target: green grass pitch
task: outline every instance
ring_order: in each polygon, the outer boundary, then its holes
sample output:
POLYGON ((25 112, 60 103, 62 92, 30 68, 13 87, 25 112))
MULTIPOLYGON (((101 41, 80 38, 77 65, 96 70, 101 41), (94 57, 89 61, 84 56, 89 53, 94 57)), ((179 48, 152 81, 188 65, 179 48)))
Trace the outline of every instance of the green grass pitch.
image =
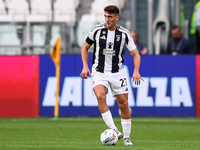
MULTIPOLYGON (((100 139, 100 135, 103 130, 108 129, 100 117, 60 117, 56 120, 53 118, 0 118, 0 150, 19 150, 40 149, 51 150, 55 149, 60 150, 119 150, 189 150, 200 150, 200 118, 132 118, 132 123, 131 140, 134 145, 132 146, 124 146, 122 140, 118 141, 117 145, 113 146, 105 146, 101 144, 100 139)), ((116 117, 114 120, 116 124, 120 131, 122 131, 121 125, 120 118, 116 117)))

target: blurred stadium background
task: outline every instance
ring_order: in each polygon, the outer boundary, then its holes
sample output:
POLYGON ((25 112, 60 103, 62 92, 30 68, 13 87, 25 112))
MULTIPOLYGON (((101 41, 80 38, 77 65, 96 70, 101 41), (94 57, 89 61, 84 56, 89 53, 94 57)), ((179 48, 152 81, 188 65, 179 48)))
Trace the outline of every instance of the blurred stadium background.
MULTIPOLYGON (((199 130, 200 120, 200 54, 199 33, 191 34, 190 31, 194 7, 198 0, 0 0, 0 150, 10 149, 14 150, 39 148, 40 149, 141 149, 151 149, 155 150, 166 149, 193 149, 200 150, 199 130), (137 30, 141 41, 147 45, 149 55, 145 56, 141 56, 141 66, 140 73, 145 81, 139 86, 132 84, 131 78, 133 70, 133 61, 131 55, 125 55, 124 58, 125 69, 129 88, 129 104, 132 111, 132 125, 131 138, 134 144, 133 147, 124 147, 122 141, 119 141, 115 147, 106 147, 102 148, 99 138, 101 132, 107 128, 101 118, 98 110, 97 101, 92 90, 92 82, 90 77, 85 81, 79 76, 82 69, 82 65, 80 53, 84 41, 92 27, 96 24, 104 21, 103 8, 110 4, 117 5, 121 10, 119 24, 125 27, 129 30, 137 30), (170 30, 173 25, 180 25, 184 37, 190 40, 193 46, 193 54, 189 55, 165 55, 167 42, 172 37, 170 30), (55 66, 49 54, 59 36, 62 38, 61 47, 61 60, 59 108, 59 119, 51 118, 55 116, 54 112, 56 87, 55 66), (159 34, 161 38, 156 37, 159 34)), ((109 92, 107 101, 117 126, 121 132, 121 125, 119 111, 116 101, 109 92)), ((91 68, 92 55, 89 55, 89 65, 91 68)))
MULTIPOLYGON (((162 35, 170 38, 171 36, 169 28, 173 25, 181 25, 184 36, 192 42, 194 47, 193 54, 200 53, 195 43, 196 37, 189 32, 193 9, 198 0, 155 0, 41 0, 0 0, 0 55, 19 55, 42 54, 49 54, 51 48, 55 42, 56 38, 60 36, 62 37, 62 54, 80 54, 80 48, 83 44, 86 36, 91 28, 93 26, 97 23, 104 22, 103 9, 106 5, 113 4, 117 5, 120 9, 121 13, 119 23, 120 24, 130 30, 137 30, 140 37, 140 41, 144 42, 148 46, 149 54, 155 54, 154 50, 155 44, 153 43, 154 37, 157 31, 157 26, 164 27, 162 35), (160 13, 160 9, 164 10, 164 14, 163 20, 157 20, 157 18, 160 13)), ((167 40, 157 42, 161 44, 161 48, 165 47, 167 40)), ((159 53, 163 53, 162 48, 159 53)))

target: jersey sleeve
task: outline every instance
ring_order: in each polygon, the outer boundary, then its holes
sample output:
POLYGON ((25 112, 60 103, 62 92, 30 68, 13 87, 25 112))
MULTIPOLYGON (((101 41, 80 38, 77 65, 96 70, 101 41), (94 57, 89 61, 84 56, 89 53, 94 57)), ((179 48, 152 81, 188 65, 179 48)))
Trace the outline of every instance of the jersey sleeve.
POLYGON ((129 51, 131 51, 137 48, 136 47, 136 46, 130 33, 128 33, 127 36, 127 41, 126 46, 129 51))
POLYGON ((96 25, 89 33, 86 39, 86 42, 90 45, 92 45, 94 42, 95 41, 94 36, 96 29, 95 31, 96 27, 95 29, 96 25))

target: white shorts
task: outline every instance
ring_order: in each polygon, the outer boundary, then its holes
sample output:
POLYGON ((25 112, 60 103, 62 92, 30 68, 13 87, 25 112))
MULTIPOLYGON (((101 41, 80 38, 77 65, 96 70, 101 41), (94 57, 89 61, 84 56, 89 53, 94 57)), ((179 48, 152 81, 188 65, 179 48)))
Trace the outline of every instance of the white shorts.
POLYGON ((96 71, 93 67, 92 70, 92 78, 93 88, 97 85, 104 85, 108 90, 109 86, 112 92, 114 98, 115 96, 116 95, 128 93, 128 89, 127 82, 124 71, 124 69, 121 69, 119 72, 115 73, 103 73, 96 71))

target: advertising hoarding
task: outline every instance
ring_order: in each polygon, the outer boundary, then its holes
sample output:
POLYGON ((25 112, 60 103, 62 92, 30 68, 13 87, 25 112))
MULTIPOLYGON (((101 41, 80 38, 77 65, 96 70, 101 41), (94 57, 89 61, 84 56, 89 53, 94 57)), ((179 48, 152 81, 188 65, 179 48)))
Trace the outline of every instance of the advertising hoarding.
POLYGON ((38 117, 39 115, 39 56, 0 56, 0 117, 38 117))
MULTIPOLYGON (((141 56, 141 62, 140 73, 146 82, 142 82, 140 86, 137 86, 132 83, 132 75, 134 67, 133 62, 133 57, 130 55, 124 55, 124 68, 126 73, 129 89, 129 105, 132 111, 132 116, 143 116, 186 117, 194 117, 196 112, 195 113, 196 104, 195 100, 196 94, 196 60, 194 55, 186 56, 172 56, 168 55, 152 56, 141 56)), ((85 80, 79 76, 82 69, 81 55, 62 55, 61 60, 60 94, 59 103, 59 116, 100 116, 98 109, 96 98, 92 89, 92 82, 90 77, 85 80)), ((40 116, 54 116, 55 94, 56 88, 55 67, 53 62, 49 56, 40 56, 40 116)), ((110 91, 107 95, 107 102, 112 112, 113 116, 119 116, 119 109, 115 98, 113 98, 110 91)), ((89 66, 91 69, 92 56, 89 54, 89 66)))

